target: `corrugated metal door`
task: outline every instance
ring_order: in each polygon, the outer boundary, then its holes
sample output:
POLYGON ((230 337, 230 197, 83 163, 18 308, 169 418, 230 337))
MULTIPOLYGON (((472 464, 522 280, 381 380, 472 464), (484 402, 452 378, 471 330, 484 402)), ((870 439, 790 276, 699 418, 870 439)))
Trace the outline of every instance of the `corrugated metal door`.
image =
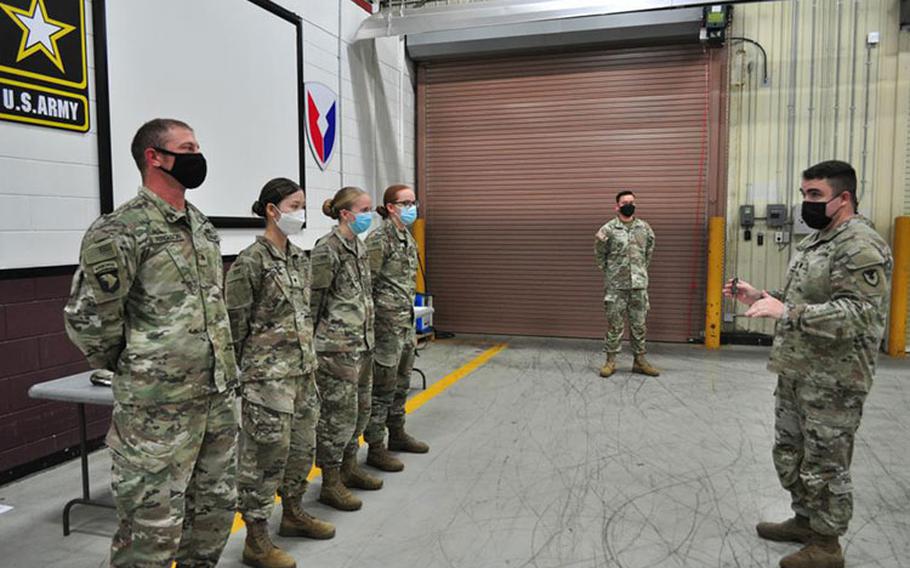
POLYGON ((656 233, 657 245, 651 271, 650 340, 683 341, 702 332, 704 320, 704 286, 709 157, 721 154, 710 150, 712 85, 711 56, 699 47, 686 46, 590 52, 427 64, 421 68, 419 85, 418 148, 419 188, 427 223, 428 284, 435 297, 437 328, 451 331, 575 337, 601 337, 604 329, 602 276, 593 259, 594 232, 614 215, 615 193, 630 188, 637 194, 639 216, 649 222, 656 233))

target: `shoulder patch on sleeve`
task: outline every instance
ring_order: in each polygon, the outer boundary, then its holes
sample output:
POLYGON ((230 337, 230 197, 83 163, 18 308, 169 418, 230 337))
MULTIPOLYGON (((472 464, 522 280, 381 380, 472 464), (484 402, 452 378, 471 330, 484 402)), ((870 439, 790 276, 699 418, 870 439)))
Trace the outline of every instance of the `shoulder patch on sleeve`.
POLYGON ((116 245, 112 239, 108 238, 92 244, 86 247, 83 252, 84 263, 87 265, 93 265, 108 260, 117 258, 116 245))
POLYGON ((881 282, 880 270, 876 268, 870 268, 863 271, 862 275, 864 280, 870 287, 877 288, 881 282))
POLYGON ((252 304, 253 298, 252 289, 249 277, 249 272, 247 264, 243 261, 239 259, 231 266, 227 274, 225 292, 226 302, 229 309, 244 308, 248 307, 252 304))
POLYGON ((328 250, 324 247, 314 251, 311 260, 312 284, 312 289, 320 289, 329 287, 333 278, 332 269, 332 260, 328 250))
POLYGON ((854 271, 884 264, 886 260, 879 251, 874 247, 870 245, 866 245, 853 251, 848 258, 845 265, 849 270, 854 271))

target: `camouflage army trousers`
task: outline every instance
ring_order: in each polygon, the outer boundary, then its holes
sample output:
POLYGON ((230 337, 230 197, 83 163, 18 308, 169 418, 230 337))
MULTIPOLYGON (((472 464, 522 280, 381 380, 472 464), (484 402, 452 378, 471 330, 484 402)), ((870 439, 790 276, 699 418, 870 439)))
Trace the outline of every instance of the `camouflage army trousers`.
POLYGON ((609 290, 605 293, 604 304, 607 321, 607 330, 605 336, 605 352, 610 355, 619 353, 626 320, 628 318, 632 352, 637 355, 646 353, 646 318, 650 307, 647 289, 634 289, 632 290, 609 290))
POLYGON ((308 475, 314 462, 316 430, 320 409, 314 374, 278 380, 283 383, 290 383, 282 391, 294 393, 292 413, 279 411, 261 403, 267 396, 258 396, 257 392, 246 393, 273 381, 260 381, 245 383, 242 388, 242 402, 238 473, 238 508, 246 521, 268 520, 273 512, 276 492, 286 498, 299 499, 306 492, 308 475))
POLYGON ((112 487, 119 523, 111 548, 111 567, 169 567, 174 559, 182 566, 211 567, 216 565, 230 533, 236 505, 235 475, 236 471, 237 413, 233 391, 198 398, 186 402, 152 405, 131 405, 115 404, 107 440, 112 456, 112 487))
POLYGON ((791 493, 792 507, 796 513, 810 519, 812 529, 821 534, 841 536, 845 533, 853 511, 852 484, 850 471, 855 435, 861 420, 865 394, 807 384, 798 378, 779 376, 776 397, 775 441, 773 451, 773 460, 782 486, 791 493))
POLYGON ((411 374, 415 358, 414 327, 382 330, 382 326, 377 321, 376 330, 376 343, 373 370, 372 407, 369 423, 364 433, 364 438, 367 443, 374 444, 384 441, 387 427, 403 426, 405 422, 405 405, 410 387, 411 374))
POLYGON ((321 399, 321 408, 317 428, 317 442, 316 463, 320 468, 340 466, 345 456, 350 456, 358 451, 359 439, 369 420, 371 409, 372 369, 372 354, 366 350, 354 352, 317 352, 318 365, 316 379, 321 399))

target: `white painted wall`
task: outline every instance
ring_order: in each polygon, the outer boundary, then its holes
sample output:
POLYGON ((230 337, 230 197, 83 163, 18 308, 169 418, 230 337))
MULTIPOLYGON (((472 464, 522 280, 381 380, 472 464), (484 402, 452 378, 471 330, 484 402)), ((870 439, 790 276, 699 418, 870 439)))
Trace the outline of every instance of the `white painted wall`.
MULTIPOLYGON (((333 222, 321 214, 321 204, 343 185, 358 185, 369 191, 377 201, 389 183, 415 183, 415 93, 401 38, 390 38, 355 44, 350 42, 367 13, 351 0, 276 0, 279 4, 304 18, 304 79, 326 84, 341 95, 339 146, 326 172, 319 169, 306 146, 305 151, 308 201, 308 228, 295 242, 310 249, 317 238, 331 230, 333 222)), ((94 73, 91 18, 87 21, 92 129, 85 135, 0 121, 0 269, 25 268, 76 264, 82 233, 100 213, 100 197, 96 130, 94 73)), ((234 254, 251 242, 257 230, 222 230, 224 254, 234 254)), ((250 187, 249 201, 256 199, 260 187, 250 187)), ((91 14, 91 0, 86 0, 86 13, 91 14)))

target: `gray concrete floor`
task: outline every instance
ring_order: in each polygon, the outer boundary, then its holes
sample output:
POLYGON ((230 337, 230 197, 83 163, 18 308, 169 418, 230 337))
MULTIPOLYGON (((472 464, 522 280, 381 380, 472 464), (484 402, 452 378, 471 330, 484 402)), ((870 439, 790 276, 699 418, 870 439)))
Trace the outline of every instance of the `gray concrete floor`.
MULTIPOLYGON (((316 503, 318 479, 305 500, 312 513, 337 523, 338 537, 327 542, 276 539, 306 567, 646 567, 773 566, 796 546, 763 542, 753 534, 755 521, 789 516, 787 496, 778 486, 771 461, 774 377, 766 371, 767 349, 734 347, 711 353, 694 346, 654 345, 651 358, 665 373, 656 380, 630 374, 631 357, 621 358, 621 371, 608 381, 595 376, 602 357, 598 341, 472 337, 436 342, 417 360, 432 382, 448 374, 500 340, 509 347, 409 417, 409 428, 433 446, 430 455, 404 457, 407 467, 403 473, 383 474, 387 486, 377 493, 360 492, 365 508, 357 513, 340 513, 316 503)), ((867 404, 854 459, 856 514, 844 543, 849 567, 910 567, 910 363, 882 358, 876 384, 867 404)), ((94 567, 103 565, 115 523, 112 510, 74 508, 74 534, 62 538, 59 513, 64 502, 79 493, 79 462, 72 462, 0 488, 0 502, 15 509, 0 516, 0 566, 94 567)), ((103 451, 91 455, 93 493, 108 499, 109 458, 103 451)), ((220 565, 239 566, 244 530, 231 536, 220 565)))

